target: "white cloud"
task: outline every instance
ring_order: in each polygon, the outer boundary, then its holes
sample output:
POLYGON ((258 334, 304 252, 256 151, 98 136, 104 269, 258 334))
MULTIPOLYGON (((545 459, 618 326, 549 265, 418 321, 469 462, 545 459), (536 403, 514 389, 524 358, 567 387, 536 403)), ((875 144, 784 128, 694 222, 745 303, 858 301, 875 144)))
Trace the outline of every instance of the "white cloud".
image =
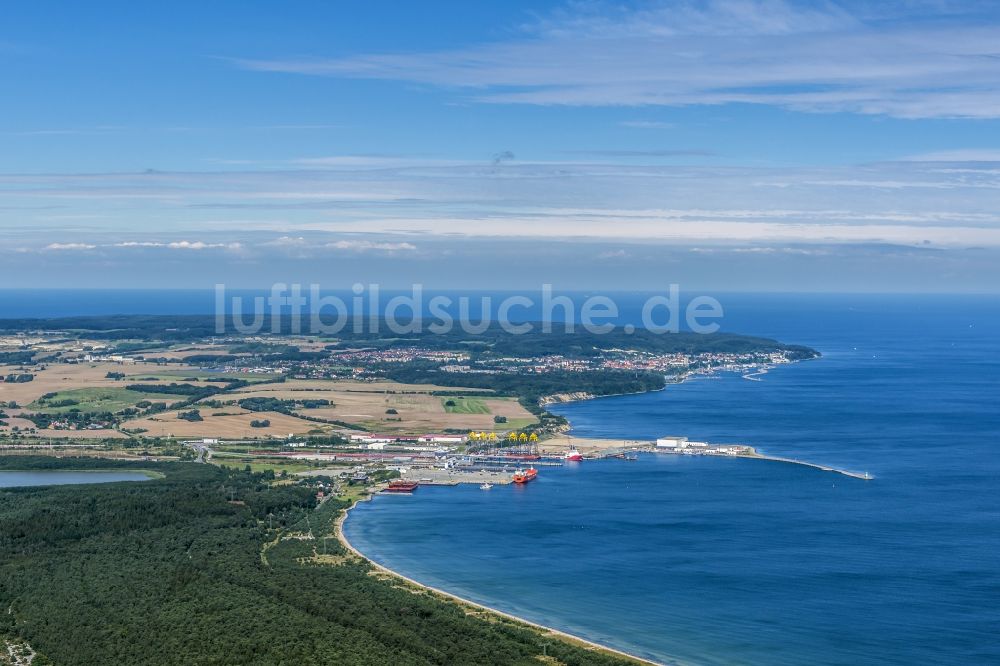
POLYGON ((481 102, 551 105, 679 105, 741 103, 764 104, 806 111, 843 111, 911 118, 949 117, 1000 118, 1000 63, 996 46, 1000 41, 1000 25, 952 16, 927 16, 917 20, 871 20, 826 3, 813 7, 772 0, 719 0, 707 3, 678 2, 636 10, 607 9, 588 11, 593 5, 575 5, 536 24, 522 38, 443 52, 370 54, 340 58, 301 58, 235 61, 242 67, 254 70, 355 78, 396 80, 469 90, 481 102))
MULTIPOLYGON (((855 244, 878 243, 921 244, 927 241, 948 247, 1000 246, 1000 228, 986 228, 966 225, 938 226, 916 226, 905 224, 840 223, 814 222, 808 224, 773 221, 735 221, 710 219, 694 222, 654 217, 645 218, 608 216, 600 219, 538 217, 527 215, 505 217, 502 226, 477 227, 477 219, 457 217, 431 220, 421 219, 394 219, 395 232, 417 234, 433 234, 442 226, 466 231, 452 234, 451 238, 486 238, 618 241, 625 240, 676 243, 712 242, 716 243, 753 242, 811 243, 820 242, 855 244)), ((353 250, 376 249, 375 245, 365 246, 343 241, 330 246, 353 250)), ((365 232, 365 224, 337 223, 336 229, 365 232)), ((316 230, 333 230, 322 224, 312 224, 310 228, 316 230)), ((416 249, 409 247, 382 247, 377 249, 416 249)))
MULTIPOLYGON (((619 240, 689 243, 744 243, 888 242, 918 244, 927 239, 943 246, 1000 246, 1000 168, 987 162, 898 161, 864 165, 781 168, 682 165, 602 164, 598 162, 519 163, 413 167, 372 170, 363 168, 293 172, 272 171, 54 175, 36 174, 0 174, 0 184, 8 210, 0 210, 0 231, 9 241, 4 248, 105 249, 136 253, 225 253, 250 259, 271 253, 318 259, 324 252, 394 254, 437 251, 439 242, 478 238, 589 239, 606 241, 615 249, 619 240), (140 190, 146 199, 115 199, 114 193, 140 190), (57 220, 45 208, 56 200, 62 210, 57 220)), ((607 248, 590 250, 590 257, 607 248)))
POLYGON ((833 253, 830 248, 779 246, 738 246, 732 247, 717 246, 713 247, 693 247, 688 251, 698 254, 724 254, 771 255, 778 254, 812 256, 827 256, 833 253))
POLYGON ((906 157, 905 161, 942 162, 1000 162, 1000 149, 978 148, 971 149, 960 149, 940 151, 919 154, 906 157))
POLYGON ((170 249, 193 250, 216 249, 238 250, 242 248, 242 244, 237 242, 223 243, 208 243, 201 241, 190 241, 184 240, 167 243, 166 247, 170 249))
POLYGON ((398 252, 402 251, 407 252, 414 251, 418 248, 411 243, 405 242, 381 242, 362 240, 341 240, 325 244, 325 247, 333 249, 355 252, 367 252, 371 251, 390 252, 398 252))
POLYGON ((261 245, 265 246, 288 247, 300 247, 305 246, 308 244, 305 238, 301 236, 295 237, 283 236, 276 239, 262 243, 261 245))
POLYGON ((242 243, 236 242, 207 242, 199 240, 194 241, 184 240, 166 242, 158 241, 124 241, 111 244, 107 247, 124 248, 164 248, 174 250, 193 250, 216 249, 238 250, 243 248, 242 243))
POLYGON ((92 244, 84 243, 52 243, 44 247, 44 250, 53 251, 66 251, 89 250, 95 249, 97 246, 92 244))

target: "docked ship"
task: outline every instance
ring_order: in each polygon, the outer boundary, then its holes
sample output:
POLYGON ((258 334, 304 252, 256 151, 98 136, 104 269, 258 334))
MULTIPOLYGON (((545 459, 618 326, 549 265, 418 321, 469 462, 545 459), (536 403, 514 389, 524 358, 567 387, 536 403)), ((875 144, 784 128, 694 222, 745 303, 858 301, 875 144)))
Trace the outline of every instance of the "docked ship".
POLYGON ((571 448, 565 453, 564 458, 565 461, 576 462, 582 461, 583 457, 581 453, 575 448, 571 448))
POLYGON ((523 471, 519 470, 513 474, 512 479, 513 483, 518 484, 525 484, 535 479, 538 473, 535 468, 531 467, 523 471))
POLYGON ((386 492, 399 493, 411 493, 419 486, 418 482, 397 479, 391 481, 385 489, 386 492))

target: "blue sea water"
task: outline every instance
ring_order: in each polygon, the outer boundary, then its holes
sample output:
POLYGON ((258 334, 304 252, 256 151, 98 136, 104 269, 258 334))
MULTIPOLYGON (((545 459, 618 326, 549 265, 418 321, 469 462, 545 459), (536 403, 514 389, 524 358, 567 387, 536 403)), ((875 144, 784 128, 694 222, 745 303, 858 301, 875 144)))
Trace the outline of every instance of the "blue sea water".
POLYGON ((715 442, 747 442, 764 451, 872 473, 875 480, 865 481, 794 465, 762 461, 644 455, 639 462, 603 461, 542 470, 539 479, 527 487, 422 488, 412 496, 381 497, 357 507, 345 525, 347 538, 373 559, 420 581, 557 628, 666 663, 725 664, 1000 664, 1000 302, 994 297, 773 297, 732 298, 727 303, 726 329, 811 345, 823 352, 823 358, 774 370, 755 383, 735 376, 695 380, 654 393, 601 399, 558 406, 579 435, 636 438, 678 433, 715 442))

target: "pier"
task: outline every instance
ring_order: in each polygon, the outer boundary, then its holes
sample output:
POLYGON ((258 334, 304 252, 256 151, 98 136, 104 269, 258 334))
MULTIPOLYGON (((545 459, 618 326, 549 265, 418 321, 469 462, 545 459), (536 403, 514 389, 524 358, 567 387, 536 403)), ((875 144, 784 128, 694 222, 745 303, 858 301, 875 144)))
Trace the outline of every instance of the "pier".
POLYGON ((656 440, 655 445, 647 449, 657 453, 663 453, 679 455, 702 455, 747 458, 799 465, 813 468, 822 471, 834 472, 845 476, 861 480, 870 480, 874 478, 867 472, 863 473, 797 459, 760 453, 752 446, 744 444, 713 444, 703 441, 691 441, 685 436, 674 436, 662 436, 656 440))
POLYGON ((713 456, 761 460, 803 466, 823 471, 835 473, 852 478, 868 481, 874 478, 871 474, 854 471, 792 458, 762 454, 752 447, 745 445, 708 445, 703 448, 688 448, 682 449, 666 448, 650 448, 645 450, 655 453, 677 455, 713 456))
POLYGON ((800 460, 796 459, 768 455, 759 453, 751 448, 752 453, 739 456, 738 457, 754 458, 756 459, 793 464, 809 467, 823 471, 837 473, 849 477, 862 480, 871 480, 875 477, 866 472, 862 473, 848 470, 800 460))

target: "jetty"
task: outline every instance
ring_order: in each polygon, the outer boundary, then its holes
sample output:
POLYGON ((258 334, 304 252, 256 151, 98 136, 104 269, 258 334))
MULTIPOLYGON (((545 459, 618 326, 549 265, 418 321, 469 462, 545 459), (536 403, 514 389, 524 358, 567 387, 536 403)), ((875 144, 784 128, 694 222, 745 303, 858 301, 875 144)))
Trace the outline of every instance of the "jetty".
POLYGON ((872 480, 872 475, 835 467, 793 458, 763 454, 750 445, 742 444, 713 444, 701 441, 693 441, 683 436, 664 436, 657 439, 654 446, 649 449, 657 453, 688 455, 699 455, 722 456, 765 460, 809 467, 822 471, 827 471, 862 480, 872 480))
POLYGON ((762 454, 750 447, 752 453, 739 456, 744 457, 799 465, 809 467, 823 471, 837 473, 845 476, 862 480, 871 480, 875 477, 866 472, 857 472, 844 469, 801 460, 798 459, 762 454))

